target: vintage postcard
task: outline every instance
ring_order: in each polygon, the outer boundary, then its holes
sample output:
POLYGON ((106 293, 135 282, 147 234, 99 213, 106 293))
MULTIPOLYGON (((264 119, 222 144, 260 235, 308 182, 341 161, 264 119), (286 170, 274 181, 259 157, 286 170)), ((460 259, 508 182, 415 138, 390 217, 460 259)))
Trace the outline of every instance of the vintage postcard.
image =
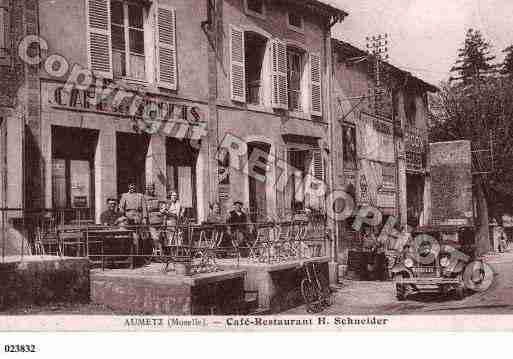
MULTIPOLYGON (((0 0, 0 331, 293 331, 480 330, 513 330, 513 35, 513 5, 510 1, 288 0, 0 0)), ((30 345, 7 344, 4 352, 31 352, 30 345)))

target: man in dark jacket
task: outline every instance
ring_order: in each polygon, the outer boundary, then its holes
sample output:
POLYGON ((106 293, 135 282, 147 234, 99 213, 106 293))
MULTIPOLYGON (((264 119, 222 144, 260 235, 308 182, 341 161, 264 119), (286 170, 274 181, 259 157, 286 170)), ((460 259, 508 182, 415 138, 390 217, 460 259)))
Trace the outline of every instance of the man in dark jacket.
POLYGON ((107 198, 107 203, 108 209, 101 213, 100 218, 100 223, 101 225, 112 226, 116 224, 117 219, 121 217, 123 215, 118 209, 117 204, 117 200, 113 198, 109 198, 108 200, 107 198))
POLYGON ((242 257, 246 257, 248 252, 247 247, 248 230, 247 227, 247 216, 244 212, 242 208, 242 202, 238 201, 234 201, 234 208, 230 211, 226 222, 231 225, 228 228, 228 233, 232 240, 233 245, 237 248, 240 247, 240 254, 242 257))

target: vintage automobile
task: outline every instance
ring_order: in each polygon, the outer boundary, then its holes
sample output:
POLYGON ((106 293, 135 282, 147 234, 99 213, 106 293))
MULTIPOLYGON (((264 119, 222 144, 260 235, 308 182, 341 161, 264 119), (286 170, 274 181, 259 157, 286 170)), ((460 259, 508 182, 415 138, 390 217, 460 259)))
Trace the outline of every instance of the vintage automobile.
POLYGON ((444 295, 453 292, 459 299, 463 299, 465 292, 465 287, 463 281, 463 273, 467 262, 474 259, 475 250, 474 239, 474 227, 437 226, 439 227, 420 227, 412 233, 412 237, 401 253, 391 271, 395 282, 397 299, 401 301, 406 299, 406 295, 412 292, 431 292, 436 291, 444 295))

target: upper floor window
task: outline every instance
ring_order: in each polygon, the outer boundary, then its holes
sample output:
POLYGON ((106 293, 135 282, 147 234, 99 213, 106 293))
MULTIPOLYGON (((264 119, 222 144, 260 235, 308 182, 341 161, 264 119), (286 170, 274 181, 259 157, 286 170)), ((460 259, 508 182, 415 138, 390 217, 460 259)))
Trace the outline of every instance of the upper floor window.
POLYGON ((288 27, 296 31, 303 32, 304 28, 304 26, 303 17, 297 13, 292 11, 287 13, 287 21, 288 27))
POLYGON ((266 50, 267 42, 266 38, 253 32, 245 32, 244 38, 245 46, 245 54, 246 86, 247 102, 251 104, 255 104, 259 105, 264 103, 263 90, 264 92, 264 61, 266 50))
POLYGON ((264 17, 265 15, 265 1, 263 0, 244 0, 245 12, 251 15, 255 15, 259 17, 264 17))
POLYGON ((0 6, 0 61, 7 58, 9 53, 9 15, 8 8, 0 6))
POLYGON ((309 53, 293 48, 289 49, 286 43, 277 39, 270 39, 250 31, 245 31, 232 25, 230 29, 230 87, 232 100, 241 103, 256 104, 283 110, 301 111, 317 117, 322 117, 322 90, 321 85, 322 71, 321 56, 317 53, 309 53), (309 72, 304 70, 309 68, 309 72))
POLYGON ((146 15, 145 10, 141 4, 128 2, 116 1, 111 1, 111 14, 112 60, 114 77, 124 77, 136 80, 146 80, 145 57, 144 23, 146 15))
POLYGON ((150 5, 150 2, 118 0, 86 0, 88 58, 89 66, 96 76, 111 79, 115 77, 156 83, 158 87, 176 90, 178 81, 177 77, 176 10, 160 2, 150 5))
POLYGON ((288 89, 289 109, 293 111, 303 111, 302 86, 303 71, 304 63, 303 52, 298 50, 289 48, 288 51, 288 89))

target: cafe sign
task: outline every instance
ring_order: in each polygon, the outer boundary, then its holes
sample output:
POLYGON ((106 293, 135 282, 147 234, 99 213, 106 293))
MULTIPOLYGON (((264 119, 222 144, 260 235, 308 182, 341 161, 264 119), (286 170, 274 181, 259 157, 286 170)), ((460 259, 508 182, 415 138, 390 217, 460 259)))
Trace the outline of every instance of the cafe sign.
POLYGON ((193 104, 183 103, 174 100, 151 94, 140 95, 133 92, 107 88, 100 88, 93 86, 87 89, 83 90, 75 88, 68 90, 63 86, 57 86, 53 88, 50 86, 47 93, 48 99, 48 104, 53 108, 90 112, 127 117, 132 117, 141 118, 150 117, 154 121, 173 121, 180 120, 192 123, 206 122, 207 119, 204 110, 199 106, 193 104))

